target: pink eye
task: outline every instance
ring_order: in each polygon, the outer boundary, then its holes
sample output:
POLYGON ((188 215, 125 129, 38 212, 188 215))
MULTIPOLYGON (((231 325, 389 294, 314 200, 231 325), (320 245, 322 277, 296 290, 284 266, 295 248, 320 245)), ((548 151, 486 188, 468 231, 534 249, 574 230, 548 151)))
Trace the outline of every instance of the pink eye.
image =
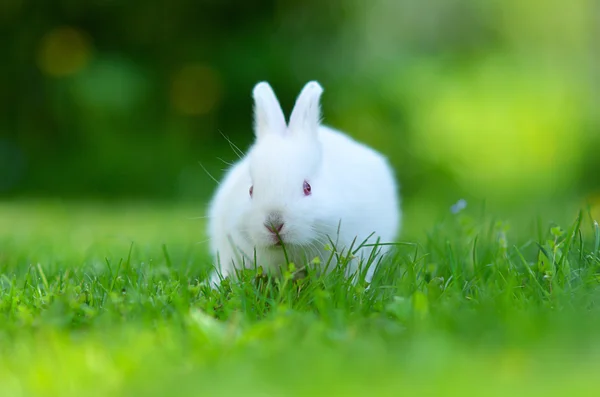
POLYGON ((249 194, 251 198, 253 195, 253 187, 252 185, 249 189, 249 194))
POLYGON ((311 194, 311 188, 310 184, 306 181, 304 181, 303 188, 305 196, 307 196, 311 194))

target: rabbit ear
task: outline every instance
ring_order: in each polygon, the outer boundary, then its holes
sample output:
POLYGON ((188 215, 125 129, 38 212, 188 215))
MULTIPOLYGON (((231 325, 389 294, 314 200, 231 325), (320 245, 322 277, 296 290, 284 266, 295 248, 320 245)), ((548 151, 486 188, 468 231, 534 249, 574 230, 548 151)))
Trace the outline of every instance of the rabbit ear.
POLYGON ((286 131, 286 124, 282 109, 276 96, 270 85, 266 82, 260 82, 253 88, 254 110, 254 125, 255 135, 259 138, 265 134, 273 133, 282 134, 286 131))
POLYGON ((289 128, 292 133, 302 133, 306 132, 316 134, 320 121, 321 116, 320 99, 323 89, 317 81, 311 81, 305 85, 298 97, 290 117, 289 128))

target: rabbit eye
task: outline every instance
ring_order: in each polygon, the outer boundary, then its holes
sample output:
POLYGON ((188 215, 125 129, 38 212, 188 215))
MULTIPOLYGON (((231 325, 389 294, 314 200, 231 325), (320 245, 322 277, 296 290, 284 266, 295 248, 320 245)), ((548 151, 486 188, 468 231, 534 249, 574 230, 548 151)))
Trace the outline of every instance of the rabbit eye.
POLYGON ((307 196, 311 194, 311 188, 310 184, 306 181, 304 181, 303 188, 305 196, 307 196))
POLYGON ((251 198, 253 195, 253 187, 252 185, 249 189, 249 194, 251 198))

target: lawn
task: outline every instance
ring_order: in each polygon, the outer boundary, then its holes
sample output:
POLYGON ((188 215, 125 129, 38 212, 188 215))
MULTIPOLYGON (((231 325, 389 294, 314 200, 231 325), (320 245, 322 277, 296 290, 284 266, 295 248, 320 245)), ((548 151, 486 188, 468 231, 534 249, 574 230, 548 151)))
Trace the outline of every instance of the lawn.
POLYGON ((515 228, 511 219, 500 219, 489 213, 470 209, 443 217, 418 237, 403 239, 392 261, 377 275, 369 289, 362 281, 353 286, 336 273, 293 281, 291 272, 280 282, 269 281, 253 271, 246 272, 240 284, 225 283, 213 292, 202 285, 211 261, 206 252, 203 211, 192 206, 67 204, 58 202, 6 202, 0 205, 0 396, 184 396, 223 395, 258 396, 398 396, 403 395, 518 396, 597 396, 600 389, 600 309, 597 304, 600 293, 600 231, 586 211, 574 212, 568 223, 556 225, 551 219, 533 217, 515 228))

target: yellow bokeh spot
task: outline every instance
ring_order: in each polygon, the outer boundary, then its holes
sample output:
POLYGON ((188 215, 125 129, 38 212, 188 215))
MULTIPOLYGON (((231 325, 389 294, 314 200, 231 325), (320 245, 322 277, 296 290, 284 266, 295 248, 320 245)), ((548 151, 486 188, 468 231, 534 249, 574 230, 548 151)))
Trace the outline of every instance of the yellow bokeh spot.
POLYGON ((221 98, 221 86, 219 77, 215 70, 206 65, 198 64, 189 64, 184 66, 173 76, 172 81, 170 95, 171 103, 175 110, 186 115, 201 115, 206 114, 213 110, 221 98))
POLYGON ((56 77, 71 75, 80 71, 88 64, 91 57, 91 46, 90 41, 86 35, 80 30, 70 27, 60 27, 46 33, 42 38, 39 47, 37 57, 38 65, 42 72, 48 75, 56 77))

